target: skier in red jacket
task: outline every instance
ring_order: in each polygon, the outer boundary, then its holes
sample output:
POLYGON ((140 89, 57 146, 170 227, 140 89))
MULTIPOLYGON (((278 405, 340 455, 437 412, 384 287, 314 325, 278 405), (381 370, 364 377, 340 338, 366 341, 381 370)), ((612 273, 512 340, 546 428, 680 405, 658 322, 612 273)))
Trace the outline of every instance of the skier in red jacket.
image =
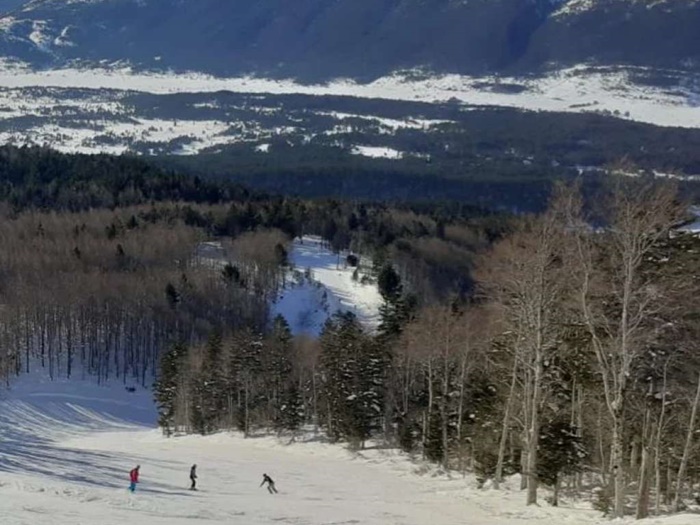
POLYGON ((140 465, 137 465, 135 468, 130 471, 130 484, 129 489, 132 493, 135 491, 136 485, 139 481, 139 477, 140 465))

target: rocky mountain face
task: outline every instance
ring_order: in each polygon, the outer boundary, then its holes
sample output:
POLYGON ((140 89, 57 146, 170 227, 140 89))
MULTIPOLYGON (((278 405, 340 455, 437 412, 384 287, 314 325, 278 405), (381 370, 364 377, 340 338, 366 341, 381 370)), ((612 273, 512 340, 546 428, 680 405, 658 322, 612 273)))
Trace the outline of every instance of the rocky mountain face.
POLYGON ((250 73, 314 80, 342 77, 369 79, 402 69, 422 68, 429 71, 473 74, 538 72, 548 68, 584 63, 639 66, 700 71, 700 0, 691 0, 0 0, 0 55, 25 61, 39 67, 63 65, 72 62, 126 61, 137 67, 200 71, 220 75, 250 73))

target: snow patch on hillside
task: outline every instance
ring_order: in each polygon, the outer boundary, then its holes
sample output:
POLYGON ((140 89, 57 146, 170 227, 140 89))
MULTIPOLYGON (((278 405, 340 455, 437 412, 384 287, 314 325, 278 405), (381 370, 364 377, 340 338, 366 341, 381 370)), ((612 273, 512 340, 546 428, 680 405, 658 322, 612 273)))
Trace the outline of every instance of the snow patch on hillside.
MULTIPOLYGON (((559 9, 554 12, 552 16, 573 16, 599 7, 606 8, 605 4, 598 0, 558 0, 562 5, 559 9)), ((648 9, 670 3, 682 2, 687 5, 692 5, 698 2, 698 0, 616 0, 616 2, 621 3, 627 2, 629 4, 641 4, 648 9)))
POLYGON ((35 44, 35 46, 43 51, 48 51, 51 40, 51 38, 46 34, 47 24, 45 21, 34 21, 32 25, 32 32, 30 33, 28 38, 35 44))
POLYGON ((7 88, 18 88, 34 86, 72 88, 131 90, 159 94, 227 91, 240 93, 275 94, 337 95, 376 99, 418 101, 431 103, 453 101, 465 105, 521 108, 534 111, 595 112, 612 114, 622 118, 664 126, 700 127, 700 106, 696 105, 698 90, 680 87, 672 90, 636 84, 630 79, 633 73, 646 71, 627 68, 577 66, 555 72, 544 78, 472 77, 455 74, 417 77, 411 73, 389 75, 366 85, 341 79, 322 85, 303 85, 290 80, 274 80, 254 77, 220 78, 198 73, 180 74, 135 72, 131 67, 86 69, 72 68, 41 71, 30 70, 25 64, 0 60, 0 84, 7 88), (515 90, 503 89, 503 86, 516 86, 515 90))
POLYGON ((401 119, 394 119, 369 115, 356 114, 331 111, 320 111, 316 114, 321 115, 330 116, 338 120, 342 121, 354 119, 359 119, 377 123, 382 127, 392 131, 396 131, 402 129, 427 130, 436 126, 452 123, 453 122, 448 120, 428 119, 411 118, 401 119))
POLYGON ((351 150, 351 154, 374 158, 380 158, 396 160, 401 158, 405 155, 401 152, 392 148, 384 147, 362 146, 356 146, 351 150))
MULTIPOLYGON (((354 268, 346 264, 346 254, 334 254, 326 245, 320 237, 311 236, 295 239, 289 259, 293 266, 288 283, 273 306, 273 314, 283 316, 289 323, 294 334, 306 333, 317 336, 321 331, 327 319, 337 312, 352 312, 364 326, 370 330, 375 330, 380 321, 379 310, 382 300, 376 285, 372 283, 363 284, 359 281, 364 273, 362 268, 358 270, 358 281, 353 280, 354 268)), ((371 266, 371 262, 361 260, 362 267, 371 266)))
POLYGON ((695 217, 695 220, 688 223, 679 228, 679 231, 696 235, 700 234, 700 205, 690 207, 690 214, 695 217))
MULTIPOLYGON (((95 119, 84 127, 64 127, 54 124, 45 124, 32 128, 31 133, 22 130, 4 131, 0 132, 0 143, 7 143, 17 145, 45 145, 66 153, 97 153, 121 154, 130 150, 130 145, 137 143, 153 143, 154 148, 175 141, 183 143, 176 153, 183 155, 195 154, 206 148, 218 145, 231 144, 241 140, 236 134, 229 134, 230 124, 213 120, 187 120, 169 121, 157 119, 131 118, 126 120, 95 119)), ((18 116, 17 110, 0 113, 0 120, 18 116)))
POLYGON ((70 40, 69 33, 73 27, 70 26, 65 26, 61 31, 59 35, 55 38, 53 42, 54 46, 63 47, 74 47, 75 43, 70 40))

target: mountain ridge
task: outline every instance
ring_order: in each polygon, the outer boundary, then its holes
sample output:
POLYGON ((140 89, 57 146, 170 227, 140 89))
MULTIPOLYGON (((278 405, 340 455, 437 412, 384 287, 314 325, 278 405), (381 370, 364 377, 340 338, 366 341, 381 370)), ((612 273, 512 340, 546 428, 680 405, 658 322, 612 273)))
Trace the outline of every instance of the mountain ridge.
POLYGON ((0 55, 25 61, 37 67, 54 67, 77 62, 88 63, 125 61, 139 68, 199 71, 220 76, 247 74, 315 80, 345 77, 370 80, 398 70, 420 68, 438 73, 483 74, 526 74, 584 63, 679 69, 700 72, 700 4, 697 0, 645 2, 634 0, 393 0, 298 0, 292 3, 284 0, 32 0, 28 1, 0 0, 0 55))

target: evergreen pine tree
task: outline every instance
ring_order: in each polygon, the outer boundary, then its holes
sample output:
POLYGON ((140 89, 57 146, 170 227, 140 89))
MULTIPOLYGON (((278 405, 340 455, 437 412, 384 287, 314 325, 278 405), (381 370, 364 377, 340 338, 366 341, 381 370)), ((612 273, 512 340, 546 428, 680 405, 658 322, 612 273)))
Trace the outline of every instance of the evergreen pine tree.
POLYGON ((267 397, 273 412, 273 421, 277 430, 297 430, 303 422, 304 416, 304 410, 303 401, 297 384, 293 377, 292 348, 292 338, 291 331, 287 322, 282 316, 278 315, 273 322, 273 328, 269 337, 265 354, 266 362, 266 377, 270 378, 267 389, 267 397))
POLYGON ((223 371, 223 346, 221 335, 215 331, 210 336, 206 346, 201 371, 193 380, 191 387, 195 405, 192 415, 193 419, 192 423, 196 430, 204 435, 217 429, 220 422, 221 413, 226 404, 225 379, 223 371))
POLYGON ((324 378, 323 391, 326 413, 326 425, 329 435, 334 439, 348 439, 360 446, 369 438, 380 422, 384 400, 384 376, 387 362, 383 354, 383 348, 366 336, 354 315, 350 313, 337 314, 327 322, 321 337, 321 365, 324 378))
POLYGON ((540 481, 554 488, 554 494, 552 502, 554 506, 558 505, 559 488, 562 475, 574 474, 581 471, 583 462, 587 454, 576 428, 567 421, 553 421, 542 427, 540 438, 539 460, 537 474, 540 481))
POLYGON ((252 419, 251 414, 256 408, 260 399, 258 384, 263 367, 262 359, 263 353, 263 345, 262 336, 249 330, 245 330, 238 333, 233 337, 232 346, 229 352, 230 357, 227 370, 226 385, 224 389, 230 399, 236 398, 236 422, 239 429, 247 436, 249 433, 252 419))
POLYGON ((393 339, 399 336, 404 326, 410 318, 411 313, 415 308, 415 299, 411 296, 405 295, 403 285, 400 277, 391 264, 386 263, 379 273, 377 282, 379 291, 383 299, 383 303, 380 307, 380 314, 381 320, 379 328, 379 334, 384 341, 393 339))
POLYGON ((442 423, 440 414, 438 409, 434 408, 431 412, 430 418, 428 422, 427 435, 425 436, 424 447, 424 455, 428 460, 436 462, 442 462, 444 457, 445 451, 443 446, 442 431, 442 423))
POLYGON ((156 403, 158 408, 159 418, 158 422, 164 433, 169 437, 173 430, 175 414, 175 405, 178 394, 178 390, 180 370, 183 357, 187 354, 187 347, 181 343, 176 343, 162 356, 160 366, 160 374, 154 385, 154 394, 156 403))
POLYGON ((321 354, 320 358, 323 381, 322 391, 325 413, 324 423, 331 439, 338 440, 347 437, 347 429, 351 423, 347 408, 347 402, 352 400, 353 392, 352 384, 353 376, 353 363, 355 359, 356 348, 361 330, 353 314, 349 313, 339 313, 328 320, 325 325, 321 337, 321 354))
POLYGON ((275 423, 278 430, 285 430, 294 432, 298 430, 304 422, 305 418, 305 409, 302 396, 297 384, 291 381, 282 393, 280 400, 280 404, 277 417, 275 423))

